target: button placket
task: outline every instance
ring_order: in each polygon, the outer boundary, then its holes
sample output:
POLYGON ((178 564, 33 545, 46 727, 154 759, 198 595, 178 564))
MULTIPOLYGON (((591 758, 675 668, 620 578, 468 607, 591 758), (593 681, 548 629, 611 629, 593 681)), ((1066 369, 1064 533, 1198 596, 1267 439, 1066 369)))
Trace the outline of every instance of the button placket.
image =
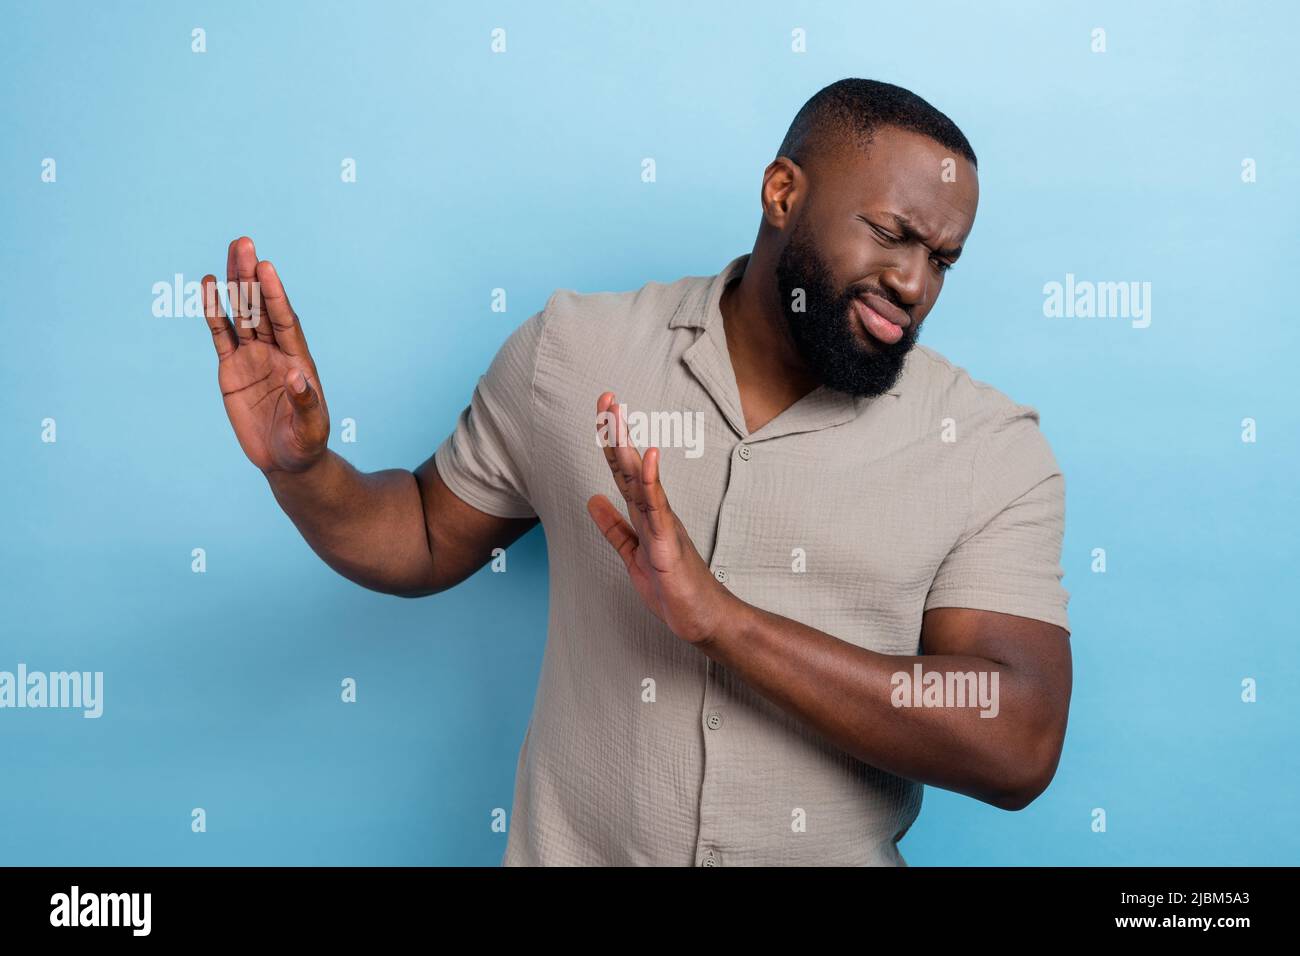
MULTIPOLYGON (((727 761, 726 736, 721 733, 726 700, 720 689, 721 685, 715 663, 708 657, 705 669, 705 691, 701 709, 704 755, 704 780, 700 791, 699 814, 700 825, 697 840, 699 866, 721 866, 721 854, 716 845, 725 820, 726 809, 717 805, 717 786, 732 770, 727 761)), ((733 462, 719 507, 714 545, 710 561, 715 579, 724 585, 733 578, 734 568, 728 568, 733 513, 736 509, 745 507, 748 465, 740 468, 740 463, 752 461, 754 453, 748 444, 740 443, 733 450, 733 462)))

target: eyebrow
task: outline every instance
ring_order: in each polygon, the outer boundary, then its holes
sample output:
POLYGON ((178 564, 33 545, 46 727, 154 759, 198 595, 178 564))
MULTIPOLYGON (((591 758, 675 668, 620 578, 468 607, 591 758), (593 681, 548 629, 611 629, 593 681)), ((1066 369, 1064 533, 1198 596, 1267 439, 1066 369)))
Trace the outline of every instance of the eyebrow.
MULTIPOLYGON (((905 240, 917 242, 930 248, 914 225, 904 216, 894 213, 892 217, 896 226, 905 240)), ((952 248, 942 249, 931 249, 932 253, 942 258, 956 260, 961 254, 964 247, 960 245, 952 248)))

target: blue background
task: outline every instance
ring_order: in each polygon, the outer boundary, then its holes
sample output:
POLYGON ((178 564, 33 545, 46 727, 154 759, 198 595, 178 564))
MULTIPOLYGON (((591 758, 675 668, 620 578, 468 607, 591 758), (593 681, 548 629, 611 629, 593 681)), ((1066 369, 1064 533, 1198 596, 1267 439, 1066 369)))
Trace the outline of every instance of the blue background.
POLYGON ((6 4, 0 37, 0 669, 105 671, 105 716, 87 721, 77 711, 0 710, 0 864, 497 864, 506 835, 490 832, 490 811, 509 806, 545 639, 545 540, 538 528, 513 547, 508 574, 484 572, 450 592, 416 602, 365 592, 331 572, 308 549, 239 451, 220 402, 203 320, 151 315, 154 282, 223 274, 227 243, 249 233, 285 277, 328 390, 336 448, 363 470, 417 466, 448 432, 506 334, 560 289, 626 289, 716 271, 753 244, 765 166, 799 106, 826 82, 863 75, 906 85, 948 112, 980 157, 982 209, 922 341, 1042 415, 1042 426, 1068 476, 1064 561, 1070 592, 1075 688, 1068 737, 1056 780, 1019 814, 928 787, 921 817, 900 847, 911 864, 1289 864, 1300 862, 1296 627, 1290 597, 1297 563, 1295 4, 6 4), (1044 318, 1042 285, 1078 279, 1152 282, 1152 323, 1044 318), (359 703, 339 704, 339 680, 359 681, 359 703), (339 421, 359 423, 357 444, 337 443, 339 421), (1259 681, 1259 702, 1240 702, 1240 680, 1259 681), (490 290, 508 289, 509 312, 490 311, 490 290), (790 52, 790 30, 808 30, 808 53, 790 52), (207 549, 207 574, 191 573, 191 548, 207 549), (191 834, 190 808, 209 814, 206 834, 191 834), (508 53, 489 50, 492 28, 507 29, 508 53), (1241 419, 1258 420, 1258 443, 1241 442, 1241 419), (340 160, 357 160, 358 182, 340 182, 340 160), (207 53, 192 54, 190 29, 207 30, 207 53), (1108 572, 1090 572, 1092 548, 1106 548, 1108 572), (1107 53, 1090 52, 1091 29, 1107 30, 1107 53), (58 420, 57 444, 42 443, 40 421, 58 420), (1241 182, 1241 159, 1258 162, 1258 182, 1241 182), (640 161, 654 156, 658 181, 644 184, 640 161), (57 183, 42 183, 41 162, 57 159, 57 183), (1105 833, 1090 828, 1093 807, 1108 815, 1105 833))

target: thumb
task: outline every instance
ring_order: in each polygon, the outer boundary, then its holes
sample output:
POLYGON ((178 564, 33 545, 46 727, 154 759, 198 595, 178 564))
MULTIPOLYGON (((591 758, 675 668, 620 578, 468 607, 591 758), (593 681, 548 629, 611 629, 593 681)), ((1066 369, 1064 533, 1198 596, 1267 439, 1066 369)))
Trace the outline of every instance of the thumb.
POLYGON ((318 392, 312 387, 305 374, 301 369, 293 368, 286 375, 286 388, 294 410, 293 423, 294 430, 299 439, 308 445, 320 443, 324 438, 328 428, 318 392))

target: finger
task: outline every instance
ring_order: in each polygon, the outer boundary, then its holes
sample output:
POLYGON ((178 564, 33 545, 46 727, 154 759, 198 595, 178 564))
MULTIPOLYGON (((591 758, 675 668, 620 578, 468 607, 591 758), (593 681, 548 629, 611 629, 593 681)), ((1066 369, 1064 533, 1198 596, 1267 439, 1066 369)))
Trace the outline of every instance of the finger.
POLYGON ((267 344, 274 344, 275 340, 273 330, 268 320, 260 286, 257 277, 257 254, 252 240, 248 239, 246 245, 242 244, 236 250, 237 268, 241 285, 247 290, 249 321, 257 339, 267 344))
POLYGON ((613 446, 617 441, 617 422, 611 409, 614 401, 614 392, 605 392, 598 398, 596 427, 603 454, 616 484, 625 501, 631 502, 626 483, 616 457, 613 446))
POLYGON ((634 555, 639 540, 634 531, 608 499, 603 495, 594 495, 587 502, 588 511, 602 534, 620 556, 628 570, 633 569, 634 555))
MULTIPOLYGON (((642 464, 641 457, 630 439, 621 407, 615 405, 613 409, 617 426, 618 441, 613 451, 619 470, 626 485, 630 503, 639 511, 643 509, 644 499, 644 492, 641 479, 642 464)), ((634 522, 638 519, 633 515, 634 522)))
POLYGON ((258 339, 269 343, 273 340, 269 327, 263 328, 263 317, 261 313, 258 290, 255 285, 257 256, 253 241, 248 237, 241 237, 232 243, 228 259, 228 281, 234 283, 234 290, 230 295, 232 312, 235 317, 235 324, 241 344, 258 339))
POLYGON ((643 497, 640 487, 641 462, 628 434, 626 422, 616 396, 612 393, 608 393, 607 411, 613 436, 606 450, 606 459, 616 483, 628 507, 628 515, 635 532, 639 535, 646 531, 642 513, 643 497))
POLYGON ((239 343, 253 340, 256 336, 251 329, 243 327, 241 320, 243 315, 238 279, 237 262, 237 249, 242 241, 249 241, 242 237, 231 241, 228 247, 226 275, 227 295, 231 311, 231 316, 239 343))
POLYGON ((293 310, 273 264, 266 259, 256 264, 256 275, 259 285, 261 296, 276 345, 287 355, 299 358, 310 359, 304 335, 297 317, 293 310))
POLYGON ((256 339, 256 333, 250 324, 249 305, 249 289, 240 282, 239 267, 238 263, 242 247, 246 247, 255 259, 256 253, 250 237, 239 237, 231 242, 228 248, 226 277, 227 281, 227 294, 231 312, 231 317, 240 346, 256 339))
POLYGON ((210 274, 203 277, 202 286, 205 318, 211 333, 214 345, 221 361, 236 350, 236 337, 234 329, 226 315, 219 298, 216 277, 210 274))
MULTIPOLYGON (((236 258, 236 249, 241 239, 235 239, 229 244, 228 250, 226 276, 227 284, 237 281, 236 258)), ((232 303, 232 310, 237 311, 232 303)))
POLYGON ((328 438, 328 424, 326 414, 318 392, 303 369, 295 367, 286 372, 284 385, 293 407, 292 427, 295 436, 303 447, 311 448, 326 442, 328 438))
POLYGON ((665 492, 659 478, 660 449, 652 446, 644 455, 641 485, 645 502, 643 512, 646 516, 650 531, 655 537, 666 538, 675 533, 675 525, 665 492))

